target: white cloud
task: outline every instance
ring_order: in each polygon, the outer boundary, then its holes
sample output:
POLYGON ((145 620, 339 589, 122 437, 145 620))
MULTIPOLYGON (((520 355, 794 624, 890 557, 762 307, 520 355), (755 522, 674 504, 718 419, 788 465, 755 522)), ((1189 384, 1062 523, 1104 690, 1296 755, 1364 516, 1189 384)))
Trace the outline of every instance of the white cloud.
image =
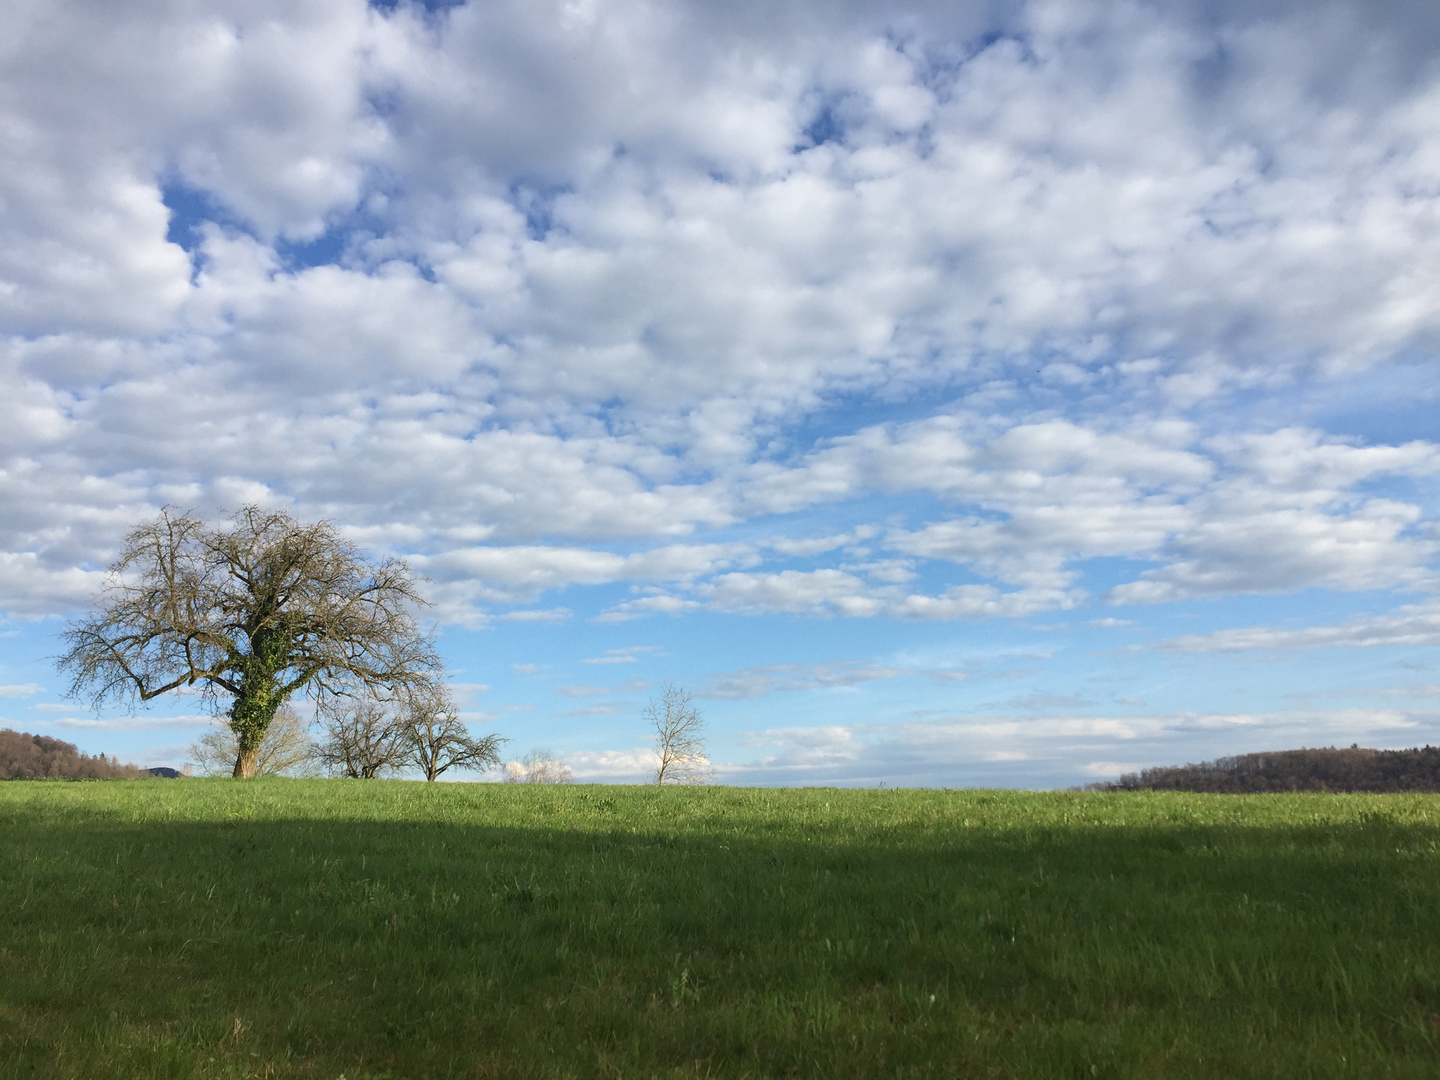
POLYGON ((562 685, 556 686, 556 692, 567 697, 596 697, 616 693, 624 694, 641 692, 649 688, 650 683, 643 679, 633 678, 612 687, 602 687, 579 684, 562 685))
POLYGON ((848 689, 867 682, 894 678, 915 673, 911 670, 867 663, 834 662, 823 664, 783 664, 758 666, 712 676, 711 682, 696 695, 702 698, 738 700, 755 698, 777 691, 800 691, 818 689, 848 689))
POLYGON ((449 594, 505 603, 529 601, 549 590, 622 581, 687 581, 731 565, 754 561, 753 550, 746 544, 670 545, 628 555, 582 548, 556 546, 476 547, 414 558, 417 567, 443 582, 452 583, 449 594))
POLYGON ((529 622, 561 622, 569 620, 573 614, 571 610, 563 607, 546 609, 525 609, 512 611, 496 616, 497 620, 506 621, 529 622))
POLYGON ((603 696, 611 692, 610 688, 591 686, 580 684, 571 684, 556 686, 556 692, 566 697, 590 697, 603 696))
POLYGON ((1169 651, 1189 653, 1215 653, 1257 650, 1277 650, 1331 647, 1352 648, 1440 645, 1440 601, 1431 600, 1420 604, 1405 605, 1386 615, 1358 617, 1341 624, 1288 628, 1262 626, 1224 630, 1205 635, 1189 635, 1168 639, 1158 646, 1169 651))
POLYGON ((621 622, 651 614, 678 614, 700 608, 701 604, 697 601, 662 594, 643 597, 636 600, 623 602, 597 616, 598 622, 621 622))
POLYGON ((1147 767, 1144 763, 1104 761, 1093 761, 1085 764, 1081 770, 1085 776, 1101 780, 1111 780, 1118 779, 1122 775, 1138 773, 1147 767))
POLYGON ((62 611, 72 611, 84 607, 102 583, 101 575, 78 568, 50 565, 56 560, 33 552, 0 552, 0 607, 13 616, 40 616, 62 611))
POLYGON ((873 526, 860 526, 848 532, 825 536, 797 539, 785 537, 771 538, 766 545, 781 555, 793 557, 811 557, 832 551, 838 548, 861 544, 875 536, 879 530, 873 526))
POLYGON ((0 698, 25 698, 43 692, 44 687, 35 683, 28 683, 24 684, 18 684, 0 685, 0 698))
POLYGON ((625 704, 611 702, 562 711, 556 715, 564 717, 578 717, 615 715, 629 710, 625 704))
POLYGON ((216 720, 211 715, 187 715, 170 717, 136 716, 109 718, 85 718, 69 717, 46 723, 42 726, 81 731, 101 731, 118 732, 156 730, 174 728, 189 728, 212 725, 216 720))
POLYGON ((1360 686, 1319 691, 1297 691, 1286 695, 1292 699, 1305 700, 1331 698, 1358 699, 1384 699, 1403 698, 1429 700, 1440 698, 1440 684, 1413 684, 1405 686, 1360 686))
POLYGON ((661 652, 659 646, 645 646, 632 646, 623 648, 606 650, 603 656, 598 657, 584 658, 583 663, 593 665, 608 665, 634 663, 648 654, 661 652))
POLYGON ((610 782, 631 783, 652 781, 657 762, 655 749, 639 747, 625 750, 595 751, 568 751, 563 753, 562 758, 571 768, 577 780, 583 782, 605 781, 610 782))

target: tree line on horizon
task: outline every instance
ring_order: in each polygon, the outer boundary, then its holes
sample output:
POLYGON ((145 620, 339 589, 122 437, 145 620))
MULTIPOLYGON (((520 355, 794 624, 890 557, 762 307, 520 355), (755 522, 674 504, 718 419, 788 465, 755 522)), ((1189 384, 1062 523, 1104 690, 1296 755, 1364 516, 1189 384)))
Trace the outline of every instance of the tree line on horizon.
POLYGON ((62 779, 69 780, 150 778, 151 772, 131 764, 124 764, 103 754, 92 756, 81 753, 76 745, 56 738, 0 728, 0 779, 62 779))
POLYGON ((1347 793, 1440 793, 1440 747, 1428 746, 1397 750, 1369 749, 1355 745, 1348 748, 1313 748, 1255 753, 1218 758, 1214 761, 1167 767, 1157 767, 1125 775, 1114 781, 1086 784, 1083 790, 1098 791, 1166 790, 1203 793, 1330 792, 1347 793))

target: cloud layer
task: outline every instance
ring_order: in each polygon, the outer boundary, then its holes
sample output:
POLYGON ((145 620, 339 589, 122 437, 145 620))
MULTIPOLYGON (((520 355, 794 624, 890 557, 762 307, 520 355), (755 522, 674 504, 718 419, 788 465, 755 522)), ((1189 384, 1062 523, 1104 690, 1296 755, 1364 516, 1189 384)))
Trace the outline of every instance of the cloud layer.
MULTIPOLYGON (((4 602, 22 614, 74 605, 122 525, 162 501, 204 506, 278 500, 339 518, 371 542, 426 554, 460 606, 525 601, 562 584, 709 582, 688 599, 726 609, 957 618, 1067 607, 1077 559, 1117 556, 1158 562, 1110 598, 1143 602, 1228 591, 1416 584, 1432 551, 1414 503, 1356 496, 1369 477, 1434 472, 1433 445, 1354 446, 1305 428, 1232 432, 1206 440, 1206 408, 1237 393, 1373 367, 1434 339, 1438 264, 1435 121, 1440 85, 1421 71, 1383 96, 1344 92, 1381 70, 1397 39, 1372 28, 1374 51, 1339 73, 1324 68, 1354 12, 1288 13, 1211 25, 1144 5, 1026 4, 1001 15, 870 10, 710 13, 702 4, 466 5, 437 13, 330 0, 281 5, 235 1, 106 10, 48 2, 11 7, 1 308, 7 386, 4 602), (882 550, 963 564, 986 585, 925 595, 905 589, 909 562, 750 573, 764 553, 721 544, 611 552, 549 546, 553 538, 646 543, 879 493, 925 493, 955 510, 890 534, 882 550), (948 400, 933 417, 806 442, 806 416, 844 426, 874 400, 924 405, 948 400)), ((679 610, 672 599, 638 598, 621 613, 679 610)))

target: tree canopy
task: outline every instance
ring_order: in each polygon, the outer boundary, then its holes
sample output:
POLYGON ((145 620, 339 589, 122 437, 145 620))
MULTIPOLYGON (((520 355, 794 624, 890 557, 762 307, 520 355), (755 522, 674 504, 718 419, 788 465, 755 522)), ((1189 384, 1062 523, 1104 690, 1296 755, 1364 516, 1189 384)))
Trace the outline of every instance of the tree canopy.
POLYGON ((168 509, 132 530, 113 564, 91 615, 71 624, 64 633, 68 649, 57 663, 72 679, 70 693, 95 704, 144 702, 171 692, 197 688, 223 709, 237 742, 236 776, 255 776, 257 750, 277 710, 297 691, 324 696, 358 690, 383 697, 413 692, 435 683, 441 666, 432 639, 420 628, 414 611, 425 603, 403 558, 368 560, 327 521, 304 525, 286 512, 247 506, 218 526, 168 509))

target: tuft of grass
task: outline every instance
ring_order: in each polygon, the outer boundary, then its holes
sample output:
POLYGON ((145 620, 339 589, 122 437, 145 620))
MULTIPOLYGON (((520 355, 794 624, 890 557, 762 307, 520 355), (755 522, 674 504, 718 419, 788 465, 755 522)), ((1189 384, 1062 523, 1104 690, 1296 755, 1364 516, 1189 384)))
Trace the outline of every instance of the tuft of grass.
POLYGON ((1436 797, 709 789, 212 780, 0 786, 0 1077, 940 1077, 1434 1077, 1440 1070, 1440 802, 1436 797))

